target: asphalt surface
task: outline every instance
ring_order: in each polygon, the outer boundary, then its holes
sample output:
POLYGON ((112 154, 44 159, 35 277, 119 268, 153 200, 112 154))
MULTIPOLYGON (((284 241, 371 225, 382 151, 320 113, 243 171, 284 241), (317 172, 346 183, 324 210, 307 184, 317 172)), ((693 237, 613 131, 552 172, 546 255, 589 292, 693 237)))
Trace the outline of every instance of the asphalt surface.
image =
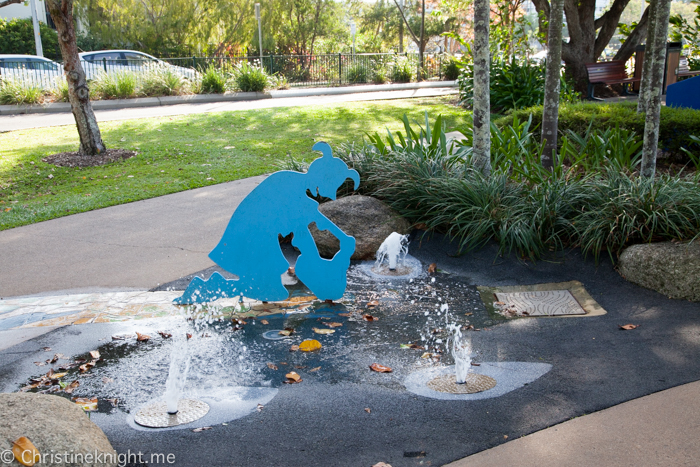
MULTIPOLYGON (((420 313, 397 315, 379 309, 374 312, 384 326, 376 335, 385 345, 349 356, 333 352, 341 344, 328 345, 330 357, 291 355, 284 349, 273 350, 259 360, 289 360, 310 368, 317 360, 323 369, 315 373, 297 370, 305 381, 289 386, 266 374, 280 391, 261 411, 201 433, 184 430, 143 434, 119 422, 118 416, 95 418, 118 452, 174 453, 179 465, 372 465, 383 460, 393 466, 441 465, 568 420, 662 390, 700 379, 700 305, 671 299, 623 281, 605 257, 597 267, 574 251, 532 264, 513 257, 499 258, 493 245, 473 254, 456 255, 455 245, 439 237, 430 239, 414 237, 410 253, 426 264, 434 262, 450 275, 437 275, 436 283, 498 286, 579 280, 608 313, 600 317, 531 319, 519 319, 500 324, 490 323, 485 330, 470 333, 480 361, 512 361, 550 363, 553 370, 530 384, 498 398, 475 401, 439 401, 407 393, 401 384, 402 371, 392 374, 372 374, 366 365, 374 359, 386 358, 401 371, 410 357, 397 357, 392 345, 410 337, 410 328, 423 326, 420 313), (622 332, 617 325, 639 324, 636 330, 622 332)), ((32 362, 45 356, 44 345, 70 356, 95 349, 128 325, 98 325, 65 327, 0 352, 0 379, 3 391, 16 390, 30 376, 41 373, 32 362)), ((462 310, 456 302, 450 305, 456 316, 474 308, 474 301, 468 299, 470 287, 465 287, 466 307, 462 310)), ((348 334, 369 324, 347 323, 338 332, 348 334)))

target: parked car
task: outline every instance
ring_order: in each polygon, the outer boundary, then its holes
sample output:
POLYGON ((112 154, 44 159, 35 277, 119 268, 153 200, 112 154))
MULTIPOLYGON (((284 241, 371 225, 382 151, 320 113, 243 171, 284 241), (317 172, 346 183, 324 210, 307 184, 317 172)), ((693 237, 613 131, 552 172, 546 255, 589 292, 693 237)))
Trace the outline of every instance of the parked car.
POLYGON ((196 73, 193 69, 172 65, 143 52, 128 50, 103 50, 99 51, 84 52, 79 54, 88 80, 93 79, 101 72, 107 73, 111 73, 123 71, 132 71, 136 72, 141 71, 148 66, 159 65, 168 67, 186 78, 190 79, 194 78, 196 73))
POLYGON ((52 88, 56 83, 56 81, 62 78, 64 74, 64 70, 62 65, 46 58, 32 55, 8 54, 0 54, 0 80, 5 79, 11 79, 28 83, 45 88, 52 88))

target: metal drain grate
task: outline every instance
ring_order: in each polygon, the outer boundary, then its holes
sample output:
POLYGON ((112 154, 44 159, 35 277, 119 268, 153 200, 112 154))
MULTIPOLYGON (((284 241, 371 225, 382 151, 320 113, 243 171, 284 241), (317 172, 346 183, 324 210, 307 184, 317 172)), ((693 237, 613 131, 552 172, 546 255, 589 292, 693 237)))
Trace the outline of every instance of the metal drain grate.
POLYGON ((505 304, 501 306, 517 315, 536 316, 586 315, 586 312, 574 297, 569 290, 554 290, 552 291, 512 292, 508 293, 504 292, 497 292, 496 296, 499 301, 505 304))
POLYGON ((465 383, 461 384, 456 384, 456 378, 454 374, 447 374, 441 375, 429 381, 426 385, 431 389, 439 392, 455 394, 472 394, 481 392, 494 388, 497 383, 495 379, 485 375, 474 373, 467 374, 465 383))
POLYGON ((209 405, 201 401, 189 399, 180 399, 178 402, 178 413, 170 415, 167 411, 167 403, 163 402, 155 403, 143 408, 136 413, 133 420, 139 425, 151 428, 163 428, 176 426, 190 423, 203 417, 209 412, 209 405))

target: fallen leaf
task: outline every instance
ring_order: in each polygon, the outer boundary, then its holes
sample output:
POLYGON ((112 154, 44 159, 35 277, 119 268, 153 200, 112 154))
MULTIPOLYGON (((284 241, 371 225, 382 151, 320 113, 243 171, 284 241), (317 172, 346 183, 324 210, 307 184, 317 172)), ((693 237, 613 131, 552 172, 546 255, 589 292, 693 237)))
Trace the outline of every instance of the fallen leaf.
POLYGON ((149 335, 141 334, 137 332, 136 331, 137 337, 137 341, 147 341, 151 338, 149 335))
POLYGON ((100 359, 100 355, 99 351, 95 350, 89 352, 92 358, 96 360, 100 359))
POLYGON ((192 338, 192 334, 188 333, 187 332, 186 336, 188 340, 192 338))
POLYGON ((49 360, 47 360, 47 363, 51 363, 51 364, 55 363, 59 359, 58 355, 54 355, 54 357, 49 360))
POLYGON ((294 368, 297 369, 304 369, 308 367, 304 365, 303 365, 294 365, 294 368))
POLYGON ((434 356, 433 355, 433 354, 429 352, 426 352, 421 355, 422 360, 423 359, 428 359, 434 356))
POLYGON ((273 370, 278 370, 278 368, 275 364, 271 363, 267 363, 267 367, 273 370))
POLYGON ((363 317, 364 320, 370 322, 379 320, 380 319, 369 314, 364 314, 363 317))
POLYGON ((164 339, 168 339, 172 337, 172 334, 164 332, 158 332, 159 335, 164 339))
POLYGON ((126 337, 122 336, 113 335, 112 338, 112 340, 124 340, 125 338, 126 337))
POLYGON ((384 373, 388 373, 393 371, 391 368, 377 363, 372 363, 374 364, 370 365, 370 369, 376 372, 384 373))
POLYGON ((437 264, 435 263, 431 263, 428 267, 428 273, 430 274, 434 274, 437 270, 437 264))
POLYGON ((97 411, 98 398, 75 398, 74 400, 75 404, 81 407, 85 411, 97 411))
POLYGON ((42 362, 37 361, 33 362, 33 363, 38 366, 42 366, 46 365, 46 362, 40 361, 42 362))
POLYGON ((117 407, 118 403, 118 399, 114 398, 110 399, 104 399, 104 400, 109 402, 112 406, 113 407, 117 407))
POLYGON ((264 406, 261 404, 257 404, 257 408, 256 406, 258 412, 261 412, 263 410, 264 406))
POLYGON ((280 330, 278 334, 284 336, 290 336, 294 331, 294 329, 292 328, 285 328, 284 330, 280 330))
POLYGON ((210 430, 213 428, 210 426, 205 426, 207 427, 202 427, 191 430, 196 433, 204 431, 210 430))
POLYGON ((295 274, 295 268, 293 267, 289 267, 287 272, 288 272, 289 275, 294 276, 295 274))
POLYGON ((308 352, 318 350, 322 348, 322 344, 319 341, 312 339, 308 340, 306 340, 299 344, 298 349, 304 352, 308 352))
POLYGON ((308 372, 315 372, 321 369, 320 365, 319 367, 316 367, 312 369, 308 370, 308 372))
POLYGON ((65 376, 68 373, 54 373, 50 378, 50 379, 55 380, 57 380, 65 376))
POLYGON ((432 334, 436 334, 443 333, 444 331, 444 329, 438 328, 432 330, 432 334))
POLYGON ((373 300, 367 303, 368 308, 369 307, 374 307, 379 305, 379 302, 377 300, 373 300))
POLYGON ((350 317, 351 315, 351 313, 338 313, 338 316, 345 317, 350 317))
POLYGON ((471 316, 474 314, 471 312, 467 313, 465 313, 465 316, 471 316))
POLYGON ((278 364, 283 365, 288 365, 288 363, 286 362, 281 362, 278 364))
POLYGON ((298 351, 300 348, 300 346, 295 344, 291 346, 289 351, 291 352, 298 351))
MULTIPOLYGON (((392 467, 391 465, 383 462, 379 462, 379 463, 373 465, 372 467, 392 467)), ((423 224, 418 224, 421 225, 425 225, 423 224)), ((417 228, 419 227, 417 226, 416 226, 417 228)))
POLYGON ((235 324, 241 325, 242 326, 247 324, 247 322, 245 320, 237 318, 233 318, 232 321, 235 324))
POLYGON ((316 328, 312 328, 313 331, 318 334, 325 335, 332 334, 336 331, 335 330, 331 329, 324 329, 316 328))
POLYGON ((259 321, 262 323, 260 324, 267 325, 270 323, 267 320, 263 319, 259 321))
POLYGON ((75 380, 66 387, 64 388, 64 392, 68 393, 66 394, 71 394, 80 384, 78 380, 75 380))
POLYGON ((291 384, 302 382, 300 375, 295 372, 291 372, 286 374, 285 376, 288 380, 284 383, 291 384))
POLYGON ((370 408, 365 408, 364 411, 368 412, 366 413, 371 413, 371 409, 370 408))
POLYGON ((424 350, 424 347, 414 343, 415 344, 400 344, 400 348, 405 349, 411 349, 420 350, 424 350))
POLYGON ((480 366, 481 364, 479 363, 471 362, 471 366, 480 366))
POLYGON ((337 322, 326 322, 328 323, 323 323, 323 324, 332 328, 339 327, 340 327, 344 324, 337 322))
POLYGON ((639 325, 631 324, 628 324, 624 325, 619 325, 620 330, 631 330, 635 329, 639 327, 639 325))
POLYGON ((107 384, 110 383, 114 381, 112 378, 104 377, 102 379, 103 384, 107 384))
POLYGON ((51 347, 43 347, 42 350, 46 351, 50 351, 52 350, 51 347))
MULTIPOLYGON (((21 437, 13 442, 12 452, 16 460, 22 465, 30 467, 41 460, 41 456, 38 450, 28 438, 25 437, 21 437)), ((2 463, 5 463, 4 458, 2 463)), ((11 463, 8 460, 7 464, 11 463)))

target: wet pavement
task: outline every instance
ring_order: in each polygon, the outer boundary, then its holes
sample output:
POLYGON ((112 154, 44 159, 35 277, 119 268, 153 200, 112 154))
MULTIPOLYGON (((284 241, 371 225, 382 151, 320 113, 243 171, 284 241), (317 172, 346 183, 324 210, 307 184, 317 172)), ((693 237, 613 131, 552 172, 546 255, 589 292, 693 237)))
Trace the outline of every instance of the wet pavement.
MULTIPOLYGON (((423 275, 412 283, 370 282, 360 274, 351 274, 345 299, 334 305, 319 303, 297 286, 289 303, 283 306, 255 302, 229 303, 203 316, 204 310, 190 310, 190 319, 164 302, 177 291, 140 292, 160 300, 143 300, 161 308, 122 314, 93 305, 91 324, 68 325, 0 352, 0 390, 18 391, 51 368, 64 372, 63 381, 81 381, 72 396, 99 397, 99 412, 91 415, 119 452, 174 453, 177 465, 372 465, 381 461, 397 466, 441 465, 550 426, 642 396, 700 379, 700 304, 674 300, 625 282, 605 257, 598 266, 575 250, 552 256, 534 264, 514 257, 499 257, 493 244, 475 253, 458 255, 454 244, 440 237, 429 238, 413 235, 410 252, 426 266, 435 261, 441 272, 433 276, 423 275), (164 386, 171 350, 188 332, 192 362, 188 388, 193 393, 223 397, 226 388, 255 387, 277 391, 262 407, 218 407, 219 414, 238 408, 241 416, 213 419, 211 431, 192 432, 191 427, 169 431, 137 431, 129 422, 129 413, 160 394, 164 386), (407 391, 407 378, 417 372, 450 364, 445 327, 450 321, 469 327, 476 363, 505 362, 552 365, 550 370, 534 380, 499 397, 477 400, 437 400, 407 391), (476 286, 498 287, 578 280, 608 314, 576 318, 523 318, 504 320, 486 310, 476 286), (102 359, 82 374, 78 367, 68 368, 77 359, 90 360, 89 351, 98 349, 102 359), (308 353, 289 349, 307 339, 317 339, 324 348, 308 353), (264 339, 264 332, 294 329, 290 337, 264 339), (373 362, 392 367, 392 373, 375 373, 368 368, 373 362), (303 382, 284 384, 288 371, 297 371, 303 382), (638 324, 635 330, 619 330, 623 324, 638 324), (138 342, 136 332, 152 337, 138 342), (448 320, 441 305, 448 303, 448 320)), ((40 316, 20 325, 30 326, 55 319, 71 321, 73 315, 50 317, 50 299, 45 303, 24 303, 35 308, 25 314, 10 309, 10 300, 3 300, 0 317, 40 316)), ((139 295, 112 297, 112 301, 125 304, 139 295)), ((97 303, 93 295, 82 302, 97 303)), ((177 287, 178 280, 161 287, 177 287)))

